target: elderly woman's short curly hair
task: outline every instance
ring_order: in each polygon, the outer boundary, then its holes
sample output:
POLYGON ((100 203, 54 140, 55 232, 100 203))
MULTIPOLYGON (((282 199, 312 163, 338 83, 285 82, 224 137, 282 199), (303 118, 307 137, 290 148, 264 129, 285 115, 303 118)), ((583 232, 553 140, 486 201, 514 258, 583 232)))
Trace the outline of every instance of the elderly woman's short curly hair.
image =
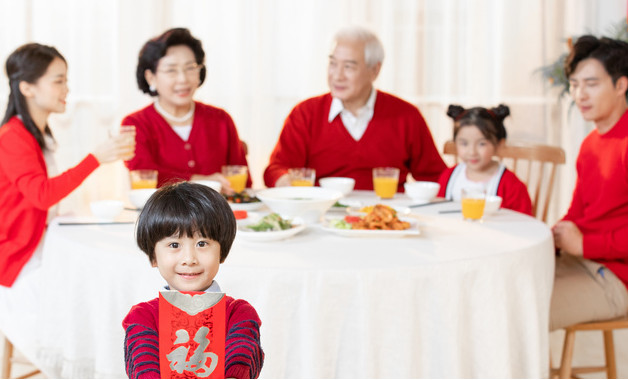
POLYGON ((154 38, 146 42, 140 51, 138 61, 136 72, 136 77, 139 89, 143 92, 154 96, 158 95, 155 91, 151 91, 150 87, 145 77, 145 72, 148 68, 154 74, 159 60, 166 55, 168 48, 179 45, 187 46, 193 51, 197 65, 203 65, 200 71, 200 81, 199 86, 203 83, 206 75, 206 69, 204 66, 205 53, 202 47, 201 41, 193 37, 187 28, 173 28, 154 38))

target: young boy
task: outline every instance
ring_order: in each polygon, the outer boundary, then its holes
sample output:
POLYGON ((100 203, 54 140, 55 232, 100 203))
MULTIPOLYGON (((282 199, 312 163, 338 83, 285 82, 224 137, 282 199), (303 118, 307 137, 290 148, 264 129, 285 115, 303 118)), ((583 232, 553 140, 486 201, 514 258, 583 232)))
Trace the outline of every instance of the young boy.
POLYGON ((583 141, 577 160, 577 180, 571 205, 565 217, 552 228, 556 246, 562 252, 556 263, 556 273, 550 313, 550 330, 558 329, 575 323, 609 319, 628 314, 628 198, 628 117, 626 97, 628 86, 628 44, 607 38, 599 39, 593 36, 583 36, 577 40, 565 64, 565 73, 569 81, 570 92, 584 119, 595 123, 595 129, 583 141))
MULTIPOLYGON (((221 292, 214 278, 221 264, 227 257, 236 233, 236 222, 231 208, 220 194, 203 185, 182 182, 160 188, 149 200, 139 216, 136 234, 138 246, 147 254, 152 266, 157 268, 171 290, 221 292)), ((264 356, 260 343, 259 329, 261 322, 254 308, 247 302, 226 296, 225 378, 257 378, 262 368, 264 356)), ((125 345, 125 362, 127 375, 131 378, 160 378, 158 333, 158 297, 150 301, 135 305, 124 319, 123 326, 126 332, 125 345)))

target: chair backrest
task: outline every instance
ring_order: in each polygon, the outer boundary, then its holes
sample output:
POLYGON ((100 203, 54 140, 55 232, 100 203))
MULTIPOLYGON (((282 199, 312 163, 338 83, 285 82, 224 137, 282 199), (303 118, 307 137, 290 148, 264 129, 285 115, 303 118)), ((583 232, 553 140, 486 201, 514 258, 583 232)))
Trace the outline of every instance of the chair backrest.
MULTIPOLYGON (((532 201, 532 205, 533 215, 542 221, 546 222, 551 197, 556 174, 557 165, 565 163, 565 154, 563 149, 559 147, 543 145, 532 145, 520 143, 511 144, 509 143, 502 147, 498 152, 498 158, 525 183, 532 201)), ((457 163, 456 147, 454 141, 447 141, 444 146, 443 153, 454 155, 457 163)))

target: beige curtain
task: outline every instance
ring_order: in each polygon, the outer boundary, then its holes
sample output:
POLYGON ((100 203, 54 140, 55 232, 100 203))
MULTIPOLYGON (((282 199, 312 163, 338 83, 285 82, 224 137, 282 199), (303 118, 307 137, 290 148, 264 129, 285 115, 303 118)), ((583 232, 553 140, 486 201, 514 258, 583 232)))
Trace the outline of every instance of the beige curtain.
MULTIPOLYGON (((595 1, 591 0, 423 0, 102 0, 0 0, 0 57, 3 62, 11 51, 24 42, 35 41, 56 46, 69 62, 70 93, 67 113, 52 117, 51 125, 59 144, 57 158, 60 169, 74 165, 129 113, 149 103, 151 99, 137 91, 134 74, 138 51, 146 40, 173 26, 187 26, 203 43, 207 55, 208 77, 197 93, 197 99, 226 109, 233 116, 242 138, 249 144, 249 160, 255 187, 263 187, 262 174, 285 118, 294 105, 305 98, 326 92, 326 66, 331 38, 336 30, 347 25, 363 25, 377 32, 385 46, 386 56, 381 74, 376 83, 378 88, 398 95, 419 106, 429 124, 439 149, 451 134, 451 123, 444 111, 451 102, 467 106, 509 104, 513 113, 506 123, 510 138, 563 146, 568 154, 568 164, 563 168, 550 221, 565 213, 573 184, 573 163, 580 141, 590 127, 581 121, 577 113, 568 114, 569 101, 559 101, 557 93, 544 83, 536 70, 554 59, 565 50, 564 38, 588 32, 601 33, 626 14, 626 2, 622 0, 595 1)), ((88 214, 88 201, 107 198, 125 198, 128 184, 123 164, 110 164, 102 167, 61 204, 61 211, 88 214)), ((3 113, 8 91, 6 78, 0 81, 0 109, 3 113)))

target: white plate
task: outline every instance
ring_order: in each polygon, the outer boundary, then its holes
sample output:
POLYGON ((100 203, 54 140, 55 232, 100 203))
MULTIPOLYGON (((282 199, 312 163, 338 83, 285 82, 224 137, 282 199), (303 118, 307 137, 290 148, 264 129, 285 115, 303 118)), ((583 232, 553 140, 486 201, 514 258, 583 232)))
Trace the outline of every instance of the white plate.
POLYGON ((228 202, 232 210, 239 210, 252 211, 260 209, 264 204, 260 201, 256 202, 242 203, 234 203, 228 202))
MULTIPOLYGON (((386 205, 392 208, 396 211, 398 216, 407 215, 411 213, 410 207, 400 206, 386 205)), ((359 207, 350 207, 346 209, 348 214, 353 215, 366 215, 369 213, 361 211, 360 210, 361 208, 370 206, 374 206, 374 204, 370 205, 366 205, 359 207)))
POLYGON ((392 238, 402 237, 412 235, 419 235, 420 232, 418 228, 418 224, 416 219, 404 218, 399 219, 410 223, 410 227, 405 230, 364 230, 342 229, 334 228, 329 225, 329 222, 323 226, 323 230, 334 233, 338 235, 349 237, 369 237, 392 238))
POLYGON ((340 207, 333 205, 332 204, 331 210, 346 210, 351 207, 356 208, 360 208, 362 204, 363 203, 358 200, 352 200, 344 198, 342 198, 336 202, 338 203, 344 205, 340 207))
POLYGON ((306 228, 306 224, 298 224, 289 229, 285 230, 277 231, 255 231, 248 228, 242 225, 238 226, 237 236, 250 241, 257 241, 261 242, 266 241, 275 241, 285 239, 289 237, 293 236, 302 231, 306 228))

